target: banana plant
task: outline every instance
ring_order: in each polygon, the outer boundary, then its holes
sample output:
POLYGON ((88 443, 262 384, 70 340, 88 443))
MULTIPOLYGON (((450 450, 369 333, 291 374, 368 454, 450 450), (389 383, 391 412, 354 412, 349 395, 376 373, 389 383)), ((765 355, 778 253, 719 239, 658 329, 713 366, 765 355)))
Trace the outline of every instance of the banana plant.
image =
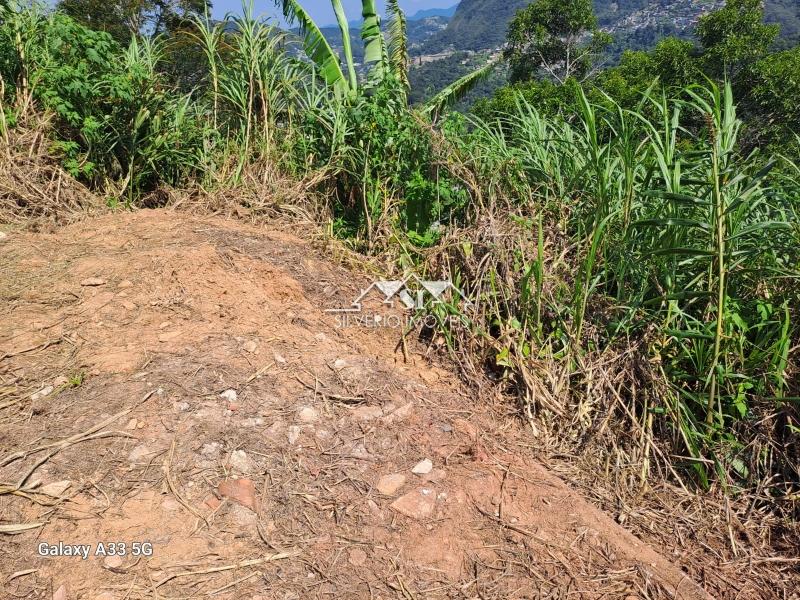
MULTIPOLYGON (((409 61, 406 34, 406 20, 397 0, 388 0, 387 4, 390 20, 385 40, 375 0, 362 0, 362 19, 361 38, 364 45, 364 62, 367 67, 367 75, 363 87, 359 84, 353 57, 349 26, 341 0, 330 0, 342 36, 344 69, 340 58, 323 35, 321 30, 298 0, 281 0, 283 14, 289 23, 297 23, 305 52, 327 84, 338 95, 357 96, 378 86, 390 77, 401 83, 402 93, 407 96, 409 61)), ((422 110, 429 114, 438 114, 442 109, 467 93, 480 81, 488 75, 496 63, 492 62, 456 81, 434 97, 422 110)))

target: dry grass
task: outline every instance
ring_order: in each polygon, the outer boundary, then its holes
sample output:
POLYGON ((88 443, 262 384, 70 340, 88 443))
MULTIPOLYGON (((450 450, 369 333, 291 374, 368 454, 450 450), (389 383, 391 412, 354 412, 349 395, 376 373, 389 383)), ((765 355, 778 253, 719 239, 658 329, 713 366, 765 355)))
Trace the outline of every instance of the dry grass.
POLYGON ((77 221, 105 209, 102 200, 71 176, 60 166, 47 134, 50 128, 50 119, 46 116, 30 116, 25 123, 6 132, 0 139, 0 224, 9 224, 36 230, 77 221))
MULTIPOLYGON (((696 580, 723 595, 733 589, 743 598, 772 598, 781 590, 792 589, 800 580, 800 531, 791 502, 777 502, 763 491, 766 484, 745 490, 724 489, 720 484, 705 492, 687 477, 677 432, 665 429, 643 405, 662 406, 668 383, 659 363, 649 360, 647 332, 640 338, 604 347, 601 335, 588 327, 584 334, 589 350, 556 357, 551 346, 532 348, 530 357, 522 359, 516 330, 504 324, 488 326, 493 315, 508 313, 520 302, 520 274, 513 269, 520 256, 536 257, 536 235, 508 216, 510 209, 487 211, 480 227, 454 232, 434 249, 425 253, 426 275, 454 280, 456 273, 471 284, 470 297, 485 299, 473 317, 474 330, 453 331, 451 355, 466 380, 483 395, 498 391, 508 405, 515 406, 520 419, 527 420, 531 433, 530 448, 554 471, 633 532, 660 548, 665 556, 678 557, 696 580), (511 368, 497 366, 496 356, 504 348, 510 348, 511 368)), ((572 288, 575 249, 555 226, 546 226, 543 320, 549 322, 559 317, 549 307, 559 306, 558 295, 572 288)), ((593 312, 609 311, 611 307, 591 306, 593 312)))

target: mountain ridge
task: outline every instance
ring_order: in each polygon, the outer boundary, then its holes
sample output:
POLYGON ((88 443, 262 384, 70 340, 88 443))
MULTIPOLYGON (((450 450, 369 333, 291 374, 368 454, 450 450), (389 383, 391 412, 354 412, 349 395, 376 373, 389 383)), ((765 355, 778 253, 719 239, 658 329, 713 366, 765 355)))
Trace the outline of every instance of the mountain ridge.
MULTIPOLYGON (((724 0, 594 0, 593 5, 601 28, 615 34, 621 34, 623 41, 629 42, 636 38, 636 48, 648 46, 666 35, 688 36, 701 15, 724 6, 724 0)), ((432 36, 424 45, 423 53, 434 54, 448 50, 457 51, 479 51, 499 48, 505 43, 508 25, 517 11, 529 5, 531 0, 462 0, 458 5, 446 28, 432 36)), ((800 42, 800 3, 796 0, 765 0, 765 22, 781 24, 781 36, 778 45, 787 46, 800 42)))
POLYGON ((446 8, 437 8, 423 9, 419 10, 412 15, 407 17, 407 21, 417 21, 432 17, 440 17, 451 18, 456 12, 460 3, 458 2, 451 6, 446 8))

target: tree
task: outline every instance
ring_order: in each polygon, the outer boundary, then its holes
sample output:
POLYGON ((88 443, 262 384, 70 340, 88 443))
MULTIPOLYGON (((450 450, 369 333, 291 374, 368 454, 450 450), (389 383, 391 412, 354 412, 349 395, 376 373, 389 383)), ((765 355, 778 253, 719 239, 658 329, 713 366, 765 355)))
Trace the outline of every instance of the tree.
POLYGON ((562 83, 572 77, 583 80, 591 74, 598 56, 611 42, 611 36, 599 30, 597 18, 594 14, 591 0, 537 0, 519 11, 509 26, 509 47, 505 53, 511 67, 511 81, 522 81, 534 78, 543 72, 557 82, 562 83))
POLYGON ((754 138, 752 145, 757 145, 765 142, 779 144, 782 152, 789 155, 800 156, 800 105, 797 100, 800 96, 800 45, 793 49, 769 55, 756 63, 749 69, 740 87, 745 90, 743 108, 749 113, 751 124, 749 131, 754 138))
POLYGON ((210 0, 111 0, 60 0, 57 5, 59 10, 71 17, 75 21, 95 30, 107 32, 122 44, 127 44, 133 34, 142 33, 156 34, 175 31, 183 26, 191 15, 203 15, 211 6, 210 0))
POLYGON ((731 80, 744 68, 766 56, 780 29, 778 25, 765 25, 763 0, 727 0, 725 6, 700 18, 695 33, 704 50, 706 67, 712 74, 731 80))

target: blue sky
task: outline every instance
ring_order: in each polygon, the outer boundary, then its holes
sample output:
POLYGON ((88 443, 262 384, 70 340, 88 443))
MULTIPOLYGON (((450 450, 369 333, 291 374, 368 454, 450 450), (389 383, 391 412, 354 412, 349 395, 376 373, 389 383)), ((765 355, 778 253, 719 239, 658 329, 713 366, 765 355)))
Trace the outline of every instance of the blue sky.
MULTIPOLYGON (((329 0, 301 0, 301 3, 312 16, 319 25, 326 25, 335 23, 335 18, 329 0)), ((400 4, 406 14, 410 15, 421 9, 448 7, 457 4, 459 0, 401 0, 400 4)), ((212 0, 213 4, 212 14, 216 18, 222 18, 226 12, 241 12, 242 0, 212 0)), ((280 12, 273 0, 254 0, 255 14, 263 14, 278 17, 280 12)), ((361 4, 360 0, 342 0, 350 22, 360 18, 361 4)), ((384 12, 385 2, 378 0, 379 11, 384 12)))

